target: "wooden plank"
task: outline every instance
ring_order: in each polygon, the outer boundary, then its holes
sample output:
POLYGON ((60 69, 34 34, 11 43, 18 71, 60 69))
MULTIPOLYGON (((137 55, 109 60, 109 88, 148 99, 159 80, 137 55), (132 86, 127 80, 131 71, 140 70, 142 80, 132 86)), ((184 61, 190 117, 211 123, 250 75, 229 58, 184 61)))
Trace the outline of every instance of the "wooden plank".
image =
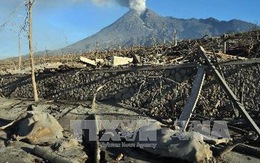
POLYGON ((246 65, 255 64, 259 64, 260 63, 260 59, 258 58, 252 58, 254 59, 242 60, 230 61, 219 63, 221 66, 238 65, 246 65))
POLYGON ((199 98, 199 97, 202 87, 205 77, 205 68, 206 67, 202 66, 198 68, 198 70, 197 75, 195 80, 191 91, 191 95, 189 96, 188 101, 184 107, 179 119, 177 123, 178 126, 184 131, 185 131, 189 122, 196 105, 199 98))
POLYGON ((80 56, 80 61, 81 61, 85 63, 93 66, 97 66, 97 65, 96 61, 86 58, 87 57, 80 56))
POLYGON ((126 57, 114 56, 112 58, 112 66, 129 65, 127 64, 129 64, 133 62, 133 58, 126 57))
POLYGON ((219 82, 221 86, 230 98, 232 101, 235 107, 239 109, 239 110, 242 114, 249 122, 255 130, 256 131, 259 136, 260 134, 260 130, 256 123, 254 121, 248 113, 245 108, 243 104, 239 102, 239 100, 230 88, 225 80, 221 75, 220 73, 216 68, 210 61, 206 55, 206 52, 202 46, 200 46, 199 51, 200 51, 200 55, 204 58, 209 67, 212 69, 215 76, 219 82))

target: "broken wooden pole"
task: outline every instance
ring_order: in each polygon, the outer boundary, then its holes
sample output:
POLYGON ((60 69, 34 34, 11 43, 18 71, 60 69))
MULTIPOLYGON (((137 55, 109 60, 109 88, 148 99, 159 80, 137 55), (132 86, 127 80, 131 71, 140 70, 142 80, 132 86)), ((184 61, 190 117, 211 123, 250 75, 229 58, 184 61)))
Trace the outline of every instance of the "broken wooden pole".
POLYGON ((255 130, 256 131, 259 136, 260 134, 260 130, 256 123, 254 121, 248 113, 245 108, 243 104, 239 102, 239 100, 230 88, 225 80, 221 75, 220 73, 216 68, 210 61, 206 55, 206 52, 202 46, 200 46, 199 49, 200 54, 205 60, 209 67, 212 69, 215 76, 219 82, 221 86, 230 98, 232 101, 235 107, 239 109, 239 110, 242 114, 249 122, 255 130))
POLYGON ((223 53, 226 54, 227 49, 227 45, 225 40, 223 43, 223 53))
POLYGON ((244 93, 245 85, 246 84, 242 83, 240 94, 240 103, 243 103, 244 99, 243 100, 244 93))
POLYGON ((184 107, 179 119, 178 118, 177 126, 184 131, 185 131, 189 122, 196 105, 199 98, 199 97, 202 87, 205 77, 205 68, 204 66, 200 66, 198 69, 198 70, 194 84, 191 91, 191 95, 189 96, 188 101, 184 107))
MULTIPOLYGON (((101 147, 99 140, 96 140, 94 146, 95 150, 94 148, 94 154, 95 156, 94 161, 95 163, 99 163, 101 158, 100 154, 101 152, 101 150, 100 145, 101 147)), ((99 135, 100 128, 100 124, 97 122, 101 119, 97 119, 99 118, 94 114, 95 126, 96 131, 96 135, 99 135)))

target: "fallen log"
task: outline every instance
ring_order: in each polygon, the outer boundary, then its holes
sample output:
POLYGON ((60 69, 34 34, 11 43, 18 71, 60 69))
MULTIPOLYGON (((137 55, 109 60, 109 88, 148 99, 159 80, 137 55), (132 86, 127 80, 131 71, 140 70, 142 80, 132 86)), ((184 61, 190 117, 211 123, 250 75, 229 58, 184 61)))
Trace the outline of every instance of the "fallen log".
POLYGON ((234 147, 233 151, 248 155, 255 157, 260 158, 260 148, 255 147, 244 144, 238 144, 238 145, 234 147))
POLYGON ((239 142, 238 142, 236 143, 235 143, 231 145, 221 146, 223 145, 217 146, 212 147, 213 153, 215 153, 215 156, 218 157, 224 157, 222 156, 232 151, 235 152, 243 154, 257 158, 260 158, 260 148, 252 146, 239 142))
POLYGON ((49 161, 47 162, 58 163, 73 163, 73 162, 67 159, 53 153, 51 153, 47 150, 39 147, 37 146, 32 150, 32 154, 33 154, 44 159, 45 160, 49 161))

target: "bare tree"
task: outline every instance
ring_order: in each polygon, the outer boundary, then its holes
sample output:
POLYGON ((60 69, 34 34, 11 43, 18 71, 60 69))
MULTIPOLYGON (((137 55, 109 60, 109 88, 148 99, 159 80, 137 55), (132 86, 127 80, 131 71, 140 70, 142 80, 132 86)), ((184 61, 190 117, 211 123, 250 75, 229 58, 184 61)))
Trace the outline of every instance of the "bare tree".
POLYGON ((173 34, 174 36, 173 37, 174 41, 173 39, 174 45, 175 46, 177 46, 178 42, 177 31, 175 28, 173 34))
POLYGON ((36 82, 35 73, 34 65, 33 50, 33 41, 32 24, 32 14, 33 4, 34 4, 33 0, 29 0, 28 7, 28 33, 29 49, 30 58, 31 70, 31 74, 33 90, 34 97, 34 101, 37 102, 39 100, 38 95, 36 82))
POLYGON ((22 37, 18 36, 18 68, 20 71, 22 62, 21 53, 21 38, 22 37))

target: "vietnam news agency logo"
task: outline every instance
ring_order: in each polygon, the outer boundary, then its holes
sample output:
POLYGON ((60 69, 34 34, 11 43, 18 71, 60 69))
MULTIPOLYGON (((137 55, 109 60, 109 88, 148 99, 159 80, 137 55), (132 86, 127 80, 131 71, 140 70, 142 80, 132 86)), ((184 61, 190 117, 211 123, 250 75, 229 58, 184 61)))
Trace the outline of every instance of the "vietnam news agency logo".
MULTIPOLYGON (((155 148, 157 144, 159 139, 166 133, 169 128, 159 127, 158 122, 154 120, 99 120, 97 121, 93 120, 72 120, 70 123, 70 129, 74 131, 74 136, 78 141, 83 142, 83 131, 84 133, 84 139, 87 141, 99 141, 102 146, 107 147, 135 147, 144 148, 146 147, 155 148)), ((212 122, 208 121, 191 121, 189 127, 189 131, 198 132, 205 136, 205 139, 217 139, 222 138, 229 139, 230 137, 226 121, 214 121, 213 125, 212 122)), ((185 141, 185 137, 182 136, 182 131, 176 129, 176 133, 170 136, 185 141)))

